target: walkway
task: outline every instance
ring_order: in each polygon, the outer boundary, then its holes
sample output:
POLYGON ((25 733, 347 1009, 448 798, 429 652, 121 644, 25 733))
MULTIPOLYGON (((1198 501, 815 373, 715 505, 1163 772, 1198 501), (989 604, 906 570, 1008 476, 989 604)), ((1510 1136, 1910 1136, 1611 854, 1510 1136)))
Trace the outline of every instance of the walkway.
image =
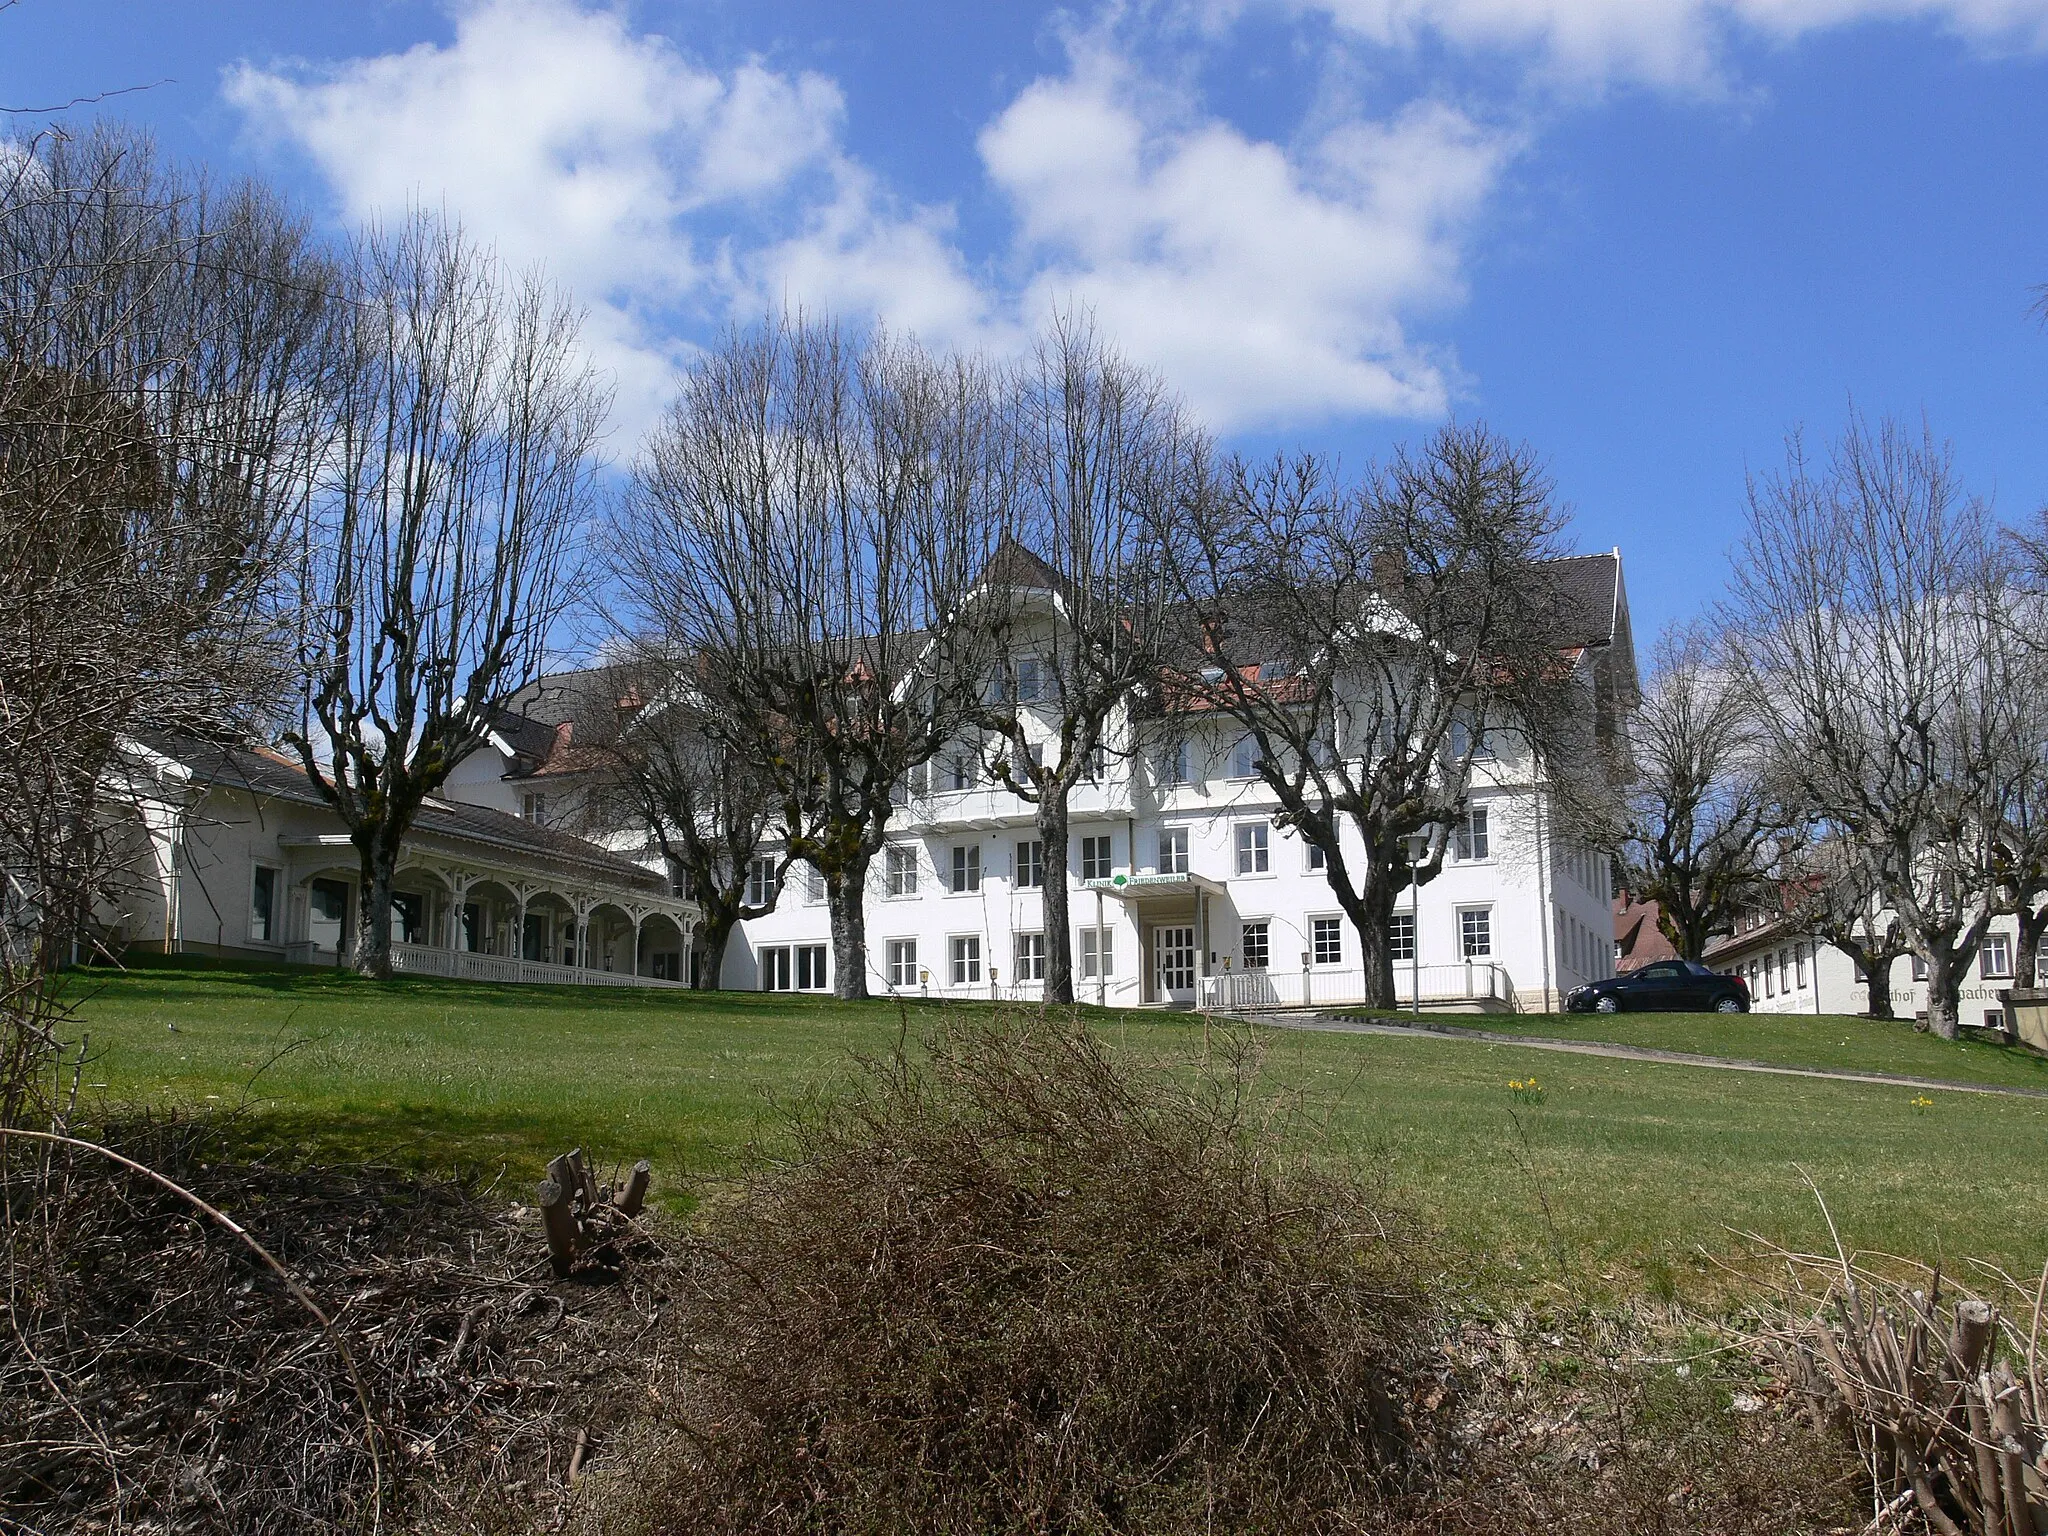
POLYGON ((1272 1027, 1316 1031, 1479 1042, 1557 1052, 1736 1071, 1856 1083, 2029 1098, 2048 1098, 2048 1089, 1991 1085, 1914 1076, 1776 1065, 1745 1060, 1609 1043, 1572 1041, 1436 1024, 1406 1025, 1327 1016, 1304 1019, 1241 1016, 1272 1027))

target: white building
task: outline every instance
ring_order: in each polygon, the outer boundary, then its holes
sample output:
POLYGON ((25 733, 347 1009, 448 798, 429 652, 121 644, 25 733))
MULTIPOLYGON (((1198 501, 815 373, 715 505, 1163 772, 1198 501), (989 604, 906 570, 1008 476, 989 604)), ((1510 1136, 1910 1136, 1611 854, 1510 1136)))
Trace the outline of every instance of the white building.
MULTIPOLYGON (((1709 945, 1703 961, 1715 969, 1744 977, 1750 988, 1753 1012, 1862 1015, 1868 1007, 1868 989, 1857 965, 1846 954, 1796 926, 1790 918, 1751 913, 1738 922, 1737 932, 1709 945)), ((2022 983, 2016 976, 2017 920, 2011 916, 1993 918, 1985 941, 1961 986, 1959 1018, 1963 1026, 2006 1030, 2010 1024, 2003 993, 2022 983)), ((1893 1016, 1910 1020, 1927 1013, 1925 964, 1914 955, 1894 961, 1889 979, 1893 1016)))
MULTIPOLYGON (((1274 802, 1233 726, 1195 724, 1184 747, 1164 753, 1111 752, 1072 798, 1068 863, 1077 997, 1112 1005, 1291 1006, 1359 1001, 1364 991, 1356 935, 1332 895, 1311 846, 1273 823, 1274 802)), ((1395 916, 1396 989, 1433 1007, 1495 1010, 1552 1008, 1569 988, 1612 973, 1612 927, 1607 859, 1562 837, 1552 793, 1527 755, 1504 751, 1477 764, 1465 821, 1452 831, 1445 867, 1395 916)), ((905 790, 887 847, 871 868, 865 908, 871 990, 931 996, 1036 997, 1044 974, 1043 859, 1029 805, 1005 788, 980 781, 974 749, 940 757, 905 790)), ((1585 708, 1614 722, 1635 696, 1635 660, 1619 551, 1553 562, 1550 571, 1570 600, 1575 630, 1563 648, 1584 688, 1585 708)), ((724 960, 725 984, 767 990, 829 990, 832 958, 822 878, 799 863, 774 913, 741 925, 724 960)), ((1036 717, 1027 681, 1019 704, 1033 741, 1056 736, 1056 722, 1036 717)), ((769 849, 754 867, 758 899, 779 858, 769 849)), ((1112 740, 1130 742, 1130 721, 1112 721, 1112 740)))
MULTIPOLYGON (((333 966, 347 956, 357 929, 359 865, 346 831, 297 763, 267 751, 163 739, 129 745, 121 778, 106 797, 125 880, 97 916, 113 945, 333 966)), ((473 798, 429 797, 405 841, 391 921, 396 970, 493 981, 681 985, 698 916, 695 905, 674 895, 665 876, 580 839, 480 801, 518 799, 518 782, 533 766, 493 747, 472 755, 457 787, 473 798)))

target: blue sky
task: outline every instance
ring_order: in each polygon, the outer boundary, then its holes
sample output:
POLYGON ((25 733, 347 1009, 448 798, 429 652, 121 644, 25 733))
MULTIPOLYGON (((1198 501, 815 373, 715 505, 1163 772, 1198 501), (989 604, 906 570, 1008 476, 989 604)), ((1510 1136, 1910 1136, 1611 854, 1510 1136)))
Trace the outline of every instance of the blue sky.
POLYGON ((694 0, 369 0, 324 6, 221 0, 25 0, 0 12, 0 106, 38 107, 124 86, 152 86, 61 118, 112 112, 150 125, 173 152, 275 177, 337 228, 418 197, 448 206, 514 260, 543 260, 591 306, 591 345, 621 381, 617 450, 626 454, 694 344, 782 299, 885 318, 941 344, 1011 348, 1051 303, 1078 300, 1240 446, 1315 445, 1359 463, 1454 412, 1531 441, 1550 461, 1583 548, 1623 546, 1641 638, 1713 597, 1738 533, 1745 469, 1772 464, 1790 427, 1832 435, 1850 407, 1925 417, 2008 521, 2048 504, 2048 334, 2028 311, 2048 273, 2048 0, 1176 0, 1062 8, 910 1, 884 6, 694 0))

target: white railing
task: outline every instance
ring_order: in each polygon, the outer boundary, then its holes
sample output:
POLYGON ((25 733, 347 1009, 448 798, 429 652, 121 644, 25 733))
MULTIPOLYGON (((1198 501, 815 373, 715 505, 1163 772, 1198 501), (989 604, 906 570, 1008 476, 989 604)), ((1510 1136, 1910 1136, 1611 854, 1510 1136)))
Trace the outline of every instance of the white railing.
POLYGON ((410 975, 429 975, 465 980, 519 984, 582 985, 678 989, 687 987, 683 982, 636 975, 631 973, 530 961, 518 958, 400 943, 391 945, 393 971, 410 975))
MULTIPOLYGON (((1199 979, 1198 1007, 1220 1011, 1247 1011, 1357 1005, 1367 1001, 1366 975, 1362 968, 1321 968, 1304 971, 1256 971, 1225 973, 1199 979)), ((1477 960, 1465 963, 1394 967, 1395 1001, 1402 1005, 1414 1005, 1418 993, 1423 1004, 1495 1003, 1510 1011, 1521 1011, 1510 974, 1499 964, 1477 960)))

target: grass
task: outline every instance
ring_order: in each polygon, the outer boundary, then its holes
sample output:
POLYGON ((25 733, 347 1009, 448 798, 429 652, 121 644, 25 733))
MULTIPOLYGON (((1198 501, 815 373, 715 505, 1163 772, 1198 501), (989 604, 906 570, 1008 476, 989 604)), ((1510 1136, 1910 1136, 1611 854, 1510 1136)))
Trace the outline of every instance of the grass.
POLYGON ((1628 1013, 1611 1014, 1539 1014, 1430 1017, 1430 1022, 1553 1039, 1603 1042, 1807 1068, 1929 1077, 1943 1080, 2048 1091, 2048 1058, 2018 1047, 1968 1040, 1950 1043, 1915 1029, 1911 1021, 1882 1021, 1850 1016, 1628 1013))
MULTIPOLYGON (((1731 1228, 1810 1248, 1827 1240, 1804 1174, 1820 1186, 1851 1242, 1920 1258, 1979 1256, 2025 1272, 2048 1258, 2048 1101, 1742 1074, 1454 1040, 1261 1032, 1264 1081, 1290 1110, 1292 1133, 1314 1155, 1387 1171, 1398 1188, 1503 1285, 1567 1278, 1592 1290, 1698 1294, 1718 1288, 1713 1260, 1741 1250, 1731 1228), (1541 1093, 1514 1095, 1508 1082, 1535 1078, 1541 1093)), ((914 1036, 938 1007, 754 995, 499 987, 423 979, 374 984, 329 972, 176 964, 83 979, 79 1028, 90 1034, 87 1092, 112 1106, 162 1102, 246 1109, 250 1137, 304 1156, 370 1158, 496 1175, 521 1194, 549 1154, 579 1143, 608 1158, 650 1157, 670 1201, 743 1165, 751 1144, 776 1139, 779 1102, 844 1081, 858 1054, 887 1052, 907 1021, 914 1036)), ((1859 1070, 1899 1070, 1962 1081, 2026 1081, 2039 1064, 1979 1046, 1954 1046, 1853 1021, 1623 1016, 1505 1021, 1534 1031, 1859 1070)), ((1184 1060, 1216 1042, 1188 1015, 1110 1014, 1098 1022, 1130 1048, 1184 1060)))

